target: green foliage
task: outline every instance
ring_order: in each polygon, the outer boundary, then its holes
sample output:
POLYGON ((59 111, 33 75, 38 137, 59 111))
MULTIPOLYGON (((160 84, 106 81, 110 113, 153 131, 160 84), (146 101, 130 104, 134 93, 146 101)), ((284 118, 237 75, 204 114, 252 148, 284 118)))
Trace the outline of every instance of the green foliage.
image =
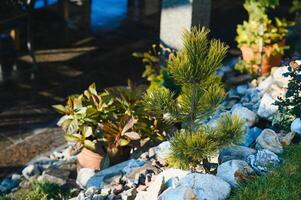
POLYGON ((229 145, 236 142, 240 142, 243 132, 243 128, 244 122, 238 117, 229 115, 225 115, 219 119, 215 128, 204 127, 204 126, 193 132, 183 129, 179 131, 170 139, 171 147, 171 153, 168 159, 169 165, 183 169, 194 169, 201 163, 206 164, 208 158, 214 154, 218 148, 229 145))
POLYGON ((292 8, 291 6, 290 11, 291 13, 296 12, 301 10, 301 1, 299 0, 293 0, 292 3, 292 8))
POLYGON ((103 92, 99 93, 96 90, 95 84, 90 85, 88 89, 82 94, 69 97, 65 106, 61 105, 55 105, 54 108, 63 115, 57 124, 65 130, 65 137, 67 141, 78 143, 87 148, 93 151, 97 151, 99 144, 110 152, 115 151, 119 148, 125 146, 131 146, 133 139, 136 144, 140 144, 137 140, 143 139, 149 137, 154 140, 163 140, 165 136, 165 131, 166 126, 150 116, 145 111, 142 97, 147 87, 143 86, 139 86, 135 87, 129 82, 129 87, 114 87, 105 89, 103 92))
POLYGON ((294 61, 290 63, 290 67, 288 67, 288 72, 283 74, 286 77, 290 77, 290 82, 289 80, 287 91, 284 98, 278 96, 278 100, 274 104, 279 106, 279 113, 278 115, 274 115, 273 117, 273 121, 284 130, 289 130, 289 126, 288 124, 296 118, 300 118, 301 116, 301 67, 294 61), (278 120, 279 116, 279 114, 282 118, 283 119, 278 120), (284 116, 286 120, 283 120, 284 116))
POLYGON ((301 199, 300 181, 301 179, 301 144, 296 145, 292 145, 285 150, 284 154, 284 158, 283 165, 275 169, 270 173, 264 176, 257 177, 255 181, 250 182, 244 187, 236 189, 230 198, 230 200, 285 200, 301 199))
POLYGON ((174 166, 186 169, 193 169, 201 163, 205 166, 209 156, 217 150, 221 146, 230 144, 241 132, 242 123, 235 118, 228 117, 222 118, 218 129, 210 129, 198 122, 212 115, 224 98, 225 94, 220 78, 213 73, 220 67, 222 61, 226 54, 227 50, 226 45, 217 40, 207 40, 209 30, 202 28, 192 28, 191 32, 185 31, 183 35, 184 46, 183 50, 179 51, 168 64, 168 71, 177 84, 182 88, 178 96, 171 91, 165 88, 158 88, 148 91, 144 98, 145 108, 162 120, 172 123, 179 122, 182 126, 182 130, 177 132, 170 140, 171 144, 171 154, 169 159, 169 163, 174 166))
POLYGON ((256 75, 257 71, 252 70, 254 65, 261 65, 262 57, 266 57, 268 58, 273 55, 284 54, 284 51, 290 47, 284 45, 285 37, 288 32, 288 27, 292 26, 295 24, 284 19, 280 20, 278 17, 273 20, 269 19, 267 12, 269 8, 275 8, 279 4, 279 0, 245 0, 244 6, 247 11, 249 15, 248 21, 244 21, 243 24, 237 26, 237 35, 236 40, 238 44, 238 47, 247 46, 253 50, 253 57, 251 61, 247 61, 243 60, 236 65, 236 69, 240 71, 256 75), (264 48, 268 46, 272 47, 271 51, 264 48))
POLYGON ((69 97, 65 106, 61 105, 55 105, 53 106, 57 111, 63 115, 60 119, 57 124, 65 131, 65 140, 72 142, 77 142, 89 149, 95 151, 95 145, 99 136, 99 133, 97 129, 98 123, 102 121, 110 118, 112 114, 112 109, 113 99, 106 94, 107 93, 99 94, 97 93, 95 84, 91 84, 87 90, 85 90, 83 94, 79 95, 74 95, 69 97))
POLYGON ((135 52, 132 54, 134 57, 141 58, 143 63, 145 64, 145 70, 142 76, 143 77, 147 79, 150 83, 149 89, 148 90, 154 89, 160 87, 165 87, 177 93, 179 92, 179 88, 174 82, 174 81, 167 70, 167 64, 172 57, 174 56, 175 52, 172 50, 161 45, 161 43, 158 47, 156 44, 152 45, 152 49, 148 51, 143 53, 137 52, 135 52))
POLYGON ((17 193, 12 195, 9 195, 0 197, 1 200, 49 200, 54 199, 52 200, 66 199, 70 198, 72 194, 71 190, 64 190, 58 185, 53 183, 47 182, 32 182, 30 186, 29 190, 21 193, 17 193))

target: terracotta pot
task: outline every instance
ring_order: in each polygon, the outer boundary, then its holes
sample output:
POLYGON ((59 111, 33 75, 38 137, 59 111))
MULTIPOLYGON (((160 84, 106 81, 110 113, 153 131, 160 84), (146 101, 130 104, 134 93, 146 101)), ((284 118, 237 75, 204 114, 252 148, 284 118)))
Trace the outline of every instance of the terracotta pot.
POLYGON ((131 148, 128 146, 124 146, 126 147, 119 147, 117 151, 115 152, 108 151, 108 153, 110 160, 110 166, 117 164, 124 161, 128 160, 129 156, 130 158, 130 154, 131 148))
MULTIPOLYGON (((282 55, 278 53, 274 55, 271 55, 271 54, 275 49, 276 47, 272 45, 267 45, 269 46, 265 46, 263 50, 265 55, 263 56, 261 66, 256 65, 256 64, 253 65, 254 71, 255 72, 257 72, 257 69, 260 67, 261 75, 266 75, 270 73, 272 67, 280 65, 282 57, 282 55)), ((242 54, 243 60, 248 62, 254 59, 260 60, 261 59, 261 55, 259 51, 259 50, 252 48, 246 45, 244 45, 240 48, 242 52, 242 54)), ((280 42, 282 43, 278 43, 282 46, 284 46, 284 42, 280 42)))
POLYGON ((104 158, 104 154, 105 155, 103 151, 98 151, 99 153, 94 152, 86 148, 83 148, 81 152, 78 154, 77 159, 77 168, 78 172, 81 168, 91 168, 96 170, 100 170, 102 167, 102 162, 104 158))

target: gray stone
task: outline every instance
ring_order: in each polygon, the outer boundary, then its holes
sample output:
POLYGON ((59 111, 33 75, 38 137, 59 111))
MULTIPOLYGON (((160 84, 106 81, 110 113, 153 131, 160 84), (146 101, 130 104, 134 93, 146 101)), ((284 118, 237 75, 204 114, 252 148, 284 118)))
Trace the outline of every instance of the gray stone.
POLYGON ((301 135, 301 119, 299 118, 297 118, 292 122, 291 127, 291 131, 297 133, 300 137, 301 135))
POLYGON ((164 185, 164 177, 161 175, 157 175, 155 179, 151 184, 147 190, 148 191, 142 191, 138 193, 135 199, 136 200, 157 200, 157 199, 159 195, 163 189, 164 185))
POLYGON ((120 194, 120 195, 122 199, 123 200, 134 200, 137 194, 136 188, 131 188, 131 189, 124 191, 120 194))
POLYGON ((260 134, 262 131, 261 129, 257 127, 252 127, 254 128, 247 128, 247 130, 244 136, 244 141, 243 145, 249 147, 255 142, 257 138, 260 134))
POLYGON ((248 84, 244 84, 237 86, 236 90, 238 94, 243 95, 245 94, 249 87, 248 84))
POLYGON ((230 160, 242 160, 247 161, 247 158, 251 155, 256 153, 256 149, 255 151, 254 149, 242 146, 235 146, 231 147, 227 147, 222 149, 219 155, 219 157, 218 159, 220 163, 223 163, 230 160))
POLYGON ((107 198, 105 197, 100 194, 94 194, 92 198, 92 200, 104 200, 107 198))
POLYGON ((258 89, 262 90, 263 91, 269 90, 268 89, 272 84, 274 84, 274 80, 272 76, 270 76, 267 78, 258 85, 258 89))
POLYGON ((47 169, 46 169, 39 178, 40 181, 47 181, 53 183, 55 183, 59 185, 64 185, 68 179, 69 175, 70 175, 70 171, 62 169, 52 167, 47 169))
POLYGON ((230 160, 218 166, 216 176, 220 177, 221 178, 225 181, 231 185, 231 187, 236 187, 250 179, 256 175, 253 169, 249 166, 247 162, 240 160, 230 160))
POLYGON ((22 172, 23 176, 27 179, 31 178, 31 177, 40 175, 41 172, 40 171, 38 166, 33 164, 31 164, 29 165, 22 170, 22 172))
POLYGON ((5 179, 1 182, 0 187, 0 194, 4 194, 8 193, 13 189, 17 187, 18 187, 19 183, 18 181, 11 179, 5 179))
POLYGON ((272 96, 266 93, 265 93, 262 98, 258 109, 257 114, 261 117, 270 120, 271 116, 278 110, 278 106, 274 105, 275 101, 276 100, 272 98, 272 96))
POLYGON ((185 187, 191 188, 196 197, 197 200, 223 200, 229 197, 231 189, 230 185, 222 179, 213 175, 209 174, 190 173, 192 174, 189 174, 181 180, 180 181, 178 187, 182 186, 185 187))
POLYGON ((283 66, 285 67, 280 67, 275 70, 273 74, 272 72, 272 76, 275 81, 275 82, 279 87, 283 88, 287 88, 289 82, 291 78, 289 77, 282 76, 284 75, 282 74, 289 72, 287 66, 283 66))
POLYGON ((78 195, 76 199, 77 200, 85 200, 85 196, 83 191, 81 191, 78 195))
POLYGON ((154 149, 157 159, 164 160, 166 160, 168 158, 170 151, 170 143, 169 141, 165 141, 163 142, 157 146, 155 147, 154 148, 154 149))
POLYGON ((261 133, 256 140, 257 146, 256 144, 257 148, 259 145, 259 149, 267 149, 275 153, 279 154, 283 152, 283 148, 279 140, 278 136, 273 130, 269 129, 264 129, 261 133))
POLYGON ((289 132, 289 133, 282 135, 280 132, 278 135, 280 142, 282 145, 286 145, 286 146, 290 145, 292 141, 296 134, 295 132, 289 132))
POLYGON ((116 176, 120 176, 122 174, 127 174, 129 173, 136 168, 143 166, 145 163, 146 162, 142 160, 138 160, 132 159, 127 161, 126 161, 110 167, 102 170, 94 175, 95 176, 90 177, 86 184, 86 187, 90 187, 94 186, 100 188, 101 188, 104 183, 105 180, 112 177, 116 176))
POLYGON ((193 191, 190 187, 178 186, 180 187, 173 188, 169 188, 162 193, 159 197, 158 200, 196 200, 196 197, 193 191))
POLYGON ((11 179, 16 181, 19 182, 21 181, 21 175, 19 174, 13 174, 11 177, 11 179))
POLYGON ((89 187, 84 193, 85 197, 92 198, 94 195, 95 194, 99 192, 99 188, 93 187, 89 187))
POLYGON ((257 174, 261 175, 267 172, 268 172, 269 168, 277 166, 280 162, 280 160, 277 155, 269 150, 265 149, 261 150, 258 150, 256 154, 250 155, 247 159, 250 166, 255 170, 257 174))
POLYGON ((242 106, 238 106, 234 108, 232 112, 232 115, 236 115, 245 121, 246 125, 250 127, 254 125, 258 120, 256 113, 255 113, 247 108, 242 106))
POLYGON ((79 170, 77 177, 76 182, 81 188, 85 188, 88 182, 91 178, 92 177, 96 174, 94 169, 87 168, 83 168, 79 170))
POLYGON ((164 178, 166 188, 167 187, 173 187, 177 186, 177 185, 181 179, 185 177, 185 176, 191 172, 178 169, 176 169, 170 168, 165 170, 159 175, 162 175, 164 178))

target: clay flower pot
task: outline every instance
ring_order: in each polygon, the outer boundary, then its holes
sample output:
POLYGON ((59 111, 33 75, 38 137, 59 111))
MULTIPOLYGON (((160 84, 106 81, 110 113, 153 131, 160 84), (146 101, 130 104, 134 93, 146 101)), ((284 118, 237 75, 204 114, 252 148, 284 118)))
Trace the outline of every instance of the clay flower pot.
POLYGON ((82 168, 89 168, 97 170, 101 170, 103 162, 104 157, 105 155, 103 151, 102 151, 98 153, 92 151, 86 148, 83 148, 81 152, 78 154, 77 159, 77 169, 79 170, 82 168))
MULTIPOLYGON (((281 62, 282 56, 280 53, 274 54, 276 55, 272 55, 272 53, 277 47, 277 45, 269 45, 264 47, 263 52, 264 55, 263 56, 261 66, 259 66, 255 64, 253 65, 254 71, 255 73, 259 67, 261 72, 260 76, 261 75, 266 75, 270 73, 272 67, 277 66, 279 66, 281 62)), ((261 55, 259 51, 259 50, 252 48, 246 45, 242 45, 241 47, 242 55, 244 61, 249 62, 253 60, 253 59, 257 59, 259 60, 261 59, 261 55)), ((280 42, 279 44, 280 46, 284 46, 284 42, 280 42)))

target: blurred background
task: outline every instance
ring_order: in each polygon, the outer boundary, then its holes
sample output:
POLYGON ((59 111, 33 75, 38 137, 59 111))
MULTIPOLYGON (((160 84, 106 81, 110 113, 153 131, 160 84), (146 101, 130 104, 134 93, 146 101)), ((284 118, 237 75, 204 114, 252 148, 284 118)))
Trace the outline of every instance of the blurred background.
MULTIPOLYGON (((151 48, 151 44, 160 44, 160 23, 162 7, 160 0, 33 0, 29 1, 17 0, 1 0, 0 5, 0 158, 0 177, 21 166, 40 153, 48 151, 65 143, 61 130, 56 127, 58 116, 50 105, 64 102, 68 95, 82 92, 90 83, 96 82, 98 89, 118 85, 126 85, 127 79, 131 79, 136 84, 146 81, 141 77, 144 67, 140 60, 131 56, 134 51, 146 51, 151 48)), ((230 45, 229 57, 239 55, 235 42, 236 26, 248 17, 243 7, 243 0, 211 0, 211 6, 210 23, 211 37, 218 38, 230 45)), ((281 6, 272 11, 271 15, 282 17, 293 21, 295 16, 289 13, 291 1, 282 1, 281 6)))

